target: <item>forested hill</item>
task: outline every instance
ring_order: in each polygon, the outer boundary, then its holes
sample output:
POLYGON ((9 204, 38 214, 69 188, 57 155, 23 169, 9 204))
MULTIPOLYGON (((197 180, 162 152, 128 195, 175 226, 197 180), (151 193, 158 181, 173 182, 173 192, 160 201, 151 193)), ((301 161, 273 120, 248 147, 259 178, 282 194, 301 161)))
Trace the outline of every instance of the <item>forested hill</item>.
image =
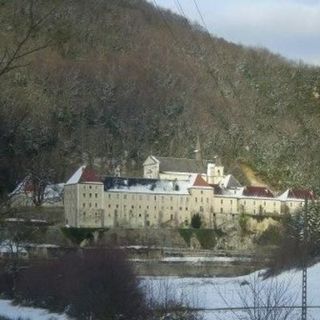
POLYGON ((263 49, 246 48, 209 35, 199 26, 190 24, 187 20, 167 11, 159 11, 144 0, 88 0, 48 1, 34 0, 31 9, 29 0, 0 1, 0 54, 14 49, 17 42, 25 33, 31 20, 44 19, 24 45, 31 50, 44 44, 46 48, 22 57, 18 63, 26 66, 0 74, 0 164, 1 190, 9 189, 28 172, 37 172, 41 175, 50 174, 51 179, 64 180, 76 166, 85 161, 101 160, 103 171, 111 170, 106 158, 126 161, 128 173, 140 164, 150 152, 162 156, 192 157, 197 137, 201 139, 203 156, 210 158, 217 154, 231 167, 238 161, 246 162, 275 186, 283 187, 298 184, 319 188, 320 154, 320 69, 288 61, 263 49))

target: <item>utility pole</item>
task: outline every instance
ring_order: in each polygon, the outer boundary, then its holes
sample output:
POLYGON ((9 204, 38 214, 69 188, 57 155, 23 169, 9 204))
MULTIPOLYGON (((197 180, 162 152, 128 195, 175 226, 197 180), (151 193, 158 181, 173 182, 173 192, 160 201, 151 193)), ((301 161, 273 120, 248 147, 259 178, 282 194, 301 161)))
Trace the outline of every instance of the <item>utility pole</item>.
POLYGON ((306 197, 305 200, 304 216, 303 223, 303 245, 304 253, 303 251, 302 272, 302 307, 301 320, 307 320, 307 258, 306 253, 307 255, 308 237, 308 213, 307 215, 308 209, 308 200, 306 197))

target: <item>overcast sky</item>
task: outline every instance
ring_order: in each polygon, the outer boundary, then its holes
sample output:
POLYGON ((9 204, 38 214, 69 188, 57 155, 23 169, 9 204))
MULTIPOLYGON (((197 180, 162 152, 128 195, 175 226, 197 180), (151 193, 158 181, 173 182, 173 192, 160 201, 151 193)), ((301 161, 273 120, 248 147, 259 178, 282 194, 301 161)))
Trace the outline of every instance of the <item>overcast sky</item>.
MULTIPOLYGON (((247 45, 265 47, 274 52, 295 60, 302 60, 308 63, 320 65, 320 0, 196 0, 200 8, 205 21, 211 33, 230 41, 247 45)), ((193 0, 179 0, 187 16, 193 21, 201 22, 193 0)), ((175 4, 177 0, 156 0, 159 6, 171 9, 173 11, 179 13, 175 4)))

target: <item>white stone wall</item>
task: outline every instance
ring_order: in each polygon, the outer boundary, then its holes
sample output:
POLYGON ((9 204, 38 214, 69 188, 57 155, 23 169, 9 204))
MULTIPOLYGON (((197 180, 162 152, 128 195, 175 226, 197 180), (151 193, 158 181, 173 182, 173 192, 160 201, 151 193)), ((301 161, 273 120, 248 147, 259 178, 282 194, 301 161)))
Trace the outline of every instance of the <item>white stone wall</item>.
POLYGON ((102 183, 85 183, 65 186, 65 223, 75 227, 123 227, 134 228, 170 226, 181 227, 185 225, 190 225, 191 219, 194 214, 200 213, 204 227, 210 227, 222 225, 225 221, 237 220, 241 213, 257 215, 261 214, 282 214, 285 204, 291 214, 304 203, 300 200, 283 202, 275 198, 241 197, 234 195, 214 195, 212 187, 190 187, 187 193, 172 192, 168 193, 134 192, 127 190, 110 190, 105 192, 102 183))
POLYGON ((244 198, 240 198, 239 205, 239 212, 242 213, 246 213, 255 215, 264 214, 280 214, 281 212, 281 201, 275 198, 267 198, 251 197, 248 197, 244 198))

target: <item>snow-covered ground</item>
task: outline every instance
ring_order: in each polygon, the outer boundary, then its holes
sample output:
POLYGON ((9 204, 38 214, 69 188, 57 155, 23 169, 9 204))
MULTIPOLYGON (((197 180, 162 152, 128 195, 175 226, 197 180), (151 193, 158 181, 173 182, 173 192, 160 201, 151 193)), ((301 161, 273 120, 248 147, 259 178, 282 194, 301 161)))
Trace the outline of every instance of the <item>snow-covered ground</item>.
POLYGON ((0 315, 3 316, 7 317, 11 320, 16 320, 20 318, 24 320, 71 320, 71 318, 70 318, 65 315, 61 315, 53 313, 50 313, 44 309, 16 306, 12 305, 10 301, 8 300, 0 300, 0 315))
MULTIPOLYGON (((272 288, 273 292, 277 289, 280 293, 285 292, 283 299, 289 299, 290 303, 286 300, 285 303, 291 305, 301 306, 301 295, 302 275, 302 271, 291 271, 283 273, 276 277, 265 280, 261 278, 262 271, 250 275, 232 278, 189 278, 167 277, 143 277, 142 283, 148 295, 156 301, 175 299, 187 303, 192 307, 207 310, 204 314, 205 320, 222 319, 226 319, 230 320, 235 318, 232 312, 222 311, 213 311, 209 309, 233 307, 240 308, 244 306, 243 298, 252 305, 252 298, 253 292, 249 290, 250 284, 255 284, 258 290, 264 291, 261 296, 267 292, 268 288, 272 288)), ((315 307, 320 306, 320 263, 308 269, 308 305, 315 307)), ((308 310, 309 319, 320 319, 320 308, 314 308, 308 310)), ((295 314, 300 314, 302 309, 296 309, 289 319, 296 319, 295 314)))
MULTIPOLYGON (((238 308, 243 307, 243 299, 252 304, 252 291, 249 290, 251 284, 255 284, 257 290, 261 290, 260 297, 271 288, 273 293, 278 291, 284 300, 288 297, 290 301, 285 300, 286 305, 301 306, 301 295, 302 271, 291 271, 283 273, 276 277, 264 280, 259 276, 264 272, 262 271, 245 276, 230 278, 189 278, 167 277, 146 277, 142 278, 142 285, 150 298, 152 298, 156 301, 173 300, 180 301, 188 304, 192 307, 202 309, 205 320, 230 320, 237 319, 233 312, 224 310, 216 311, 211 310, 218 308, 222 309, 231 307, 238 308)), ((14 306, 7 300, 0 300, 0 314, 14 320, 18 318, 34 320, 71 320, 67 316, 49 313, 42 309, 38 309, 14 306)), ((315 307, 320 307, 320 263, 308 269, 308 306, 315 307)), ((320 320, 320 308, 308 309, 308 320, 320 320)), ((292 320, 296 319, 301 312, 299 308, 288 318, 292 320)))

